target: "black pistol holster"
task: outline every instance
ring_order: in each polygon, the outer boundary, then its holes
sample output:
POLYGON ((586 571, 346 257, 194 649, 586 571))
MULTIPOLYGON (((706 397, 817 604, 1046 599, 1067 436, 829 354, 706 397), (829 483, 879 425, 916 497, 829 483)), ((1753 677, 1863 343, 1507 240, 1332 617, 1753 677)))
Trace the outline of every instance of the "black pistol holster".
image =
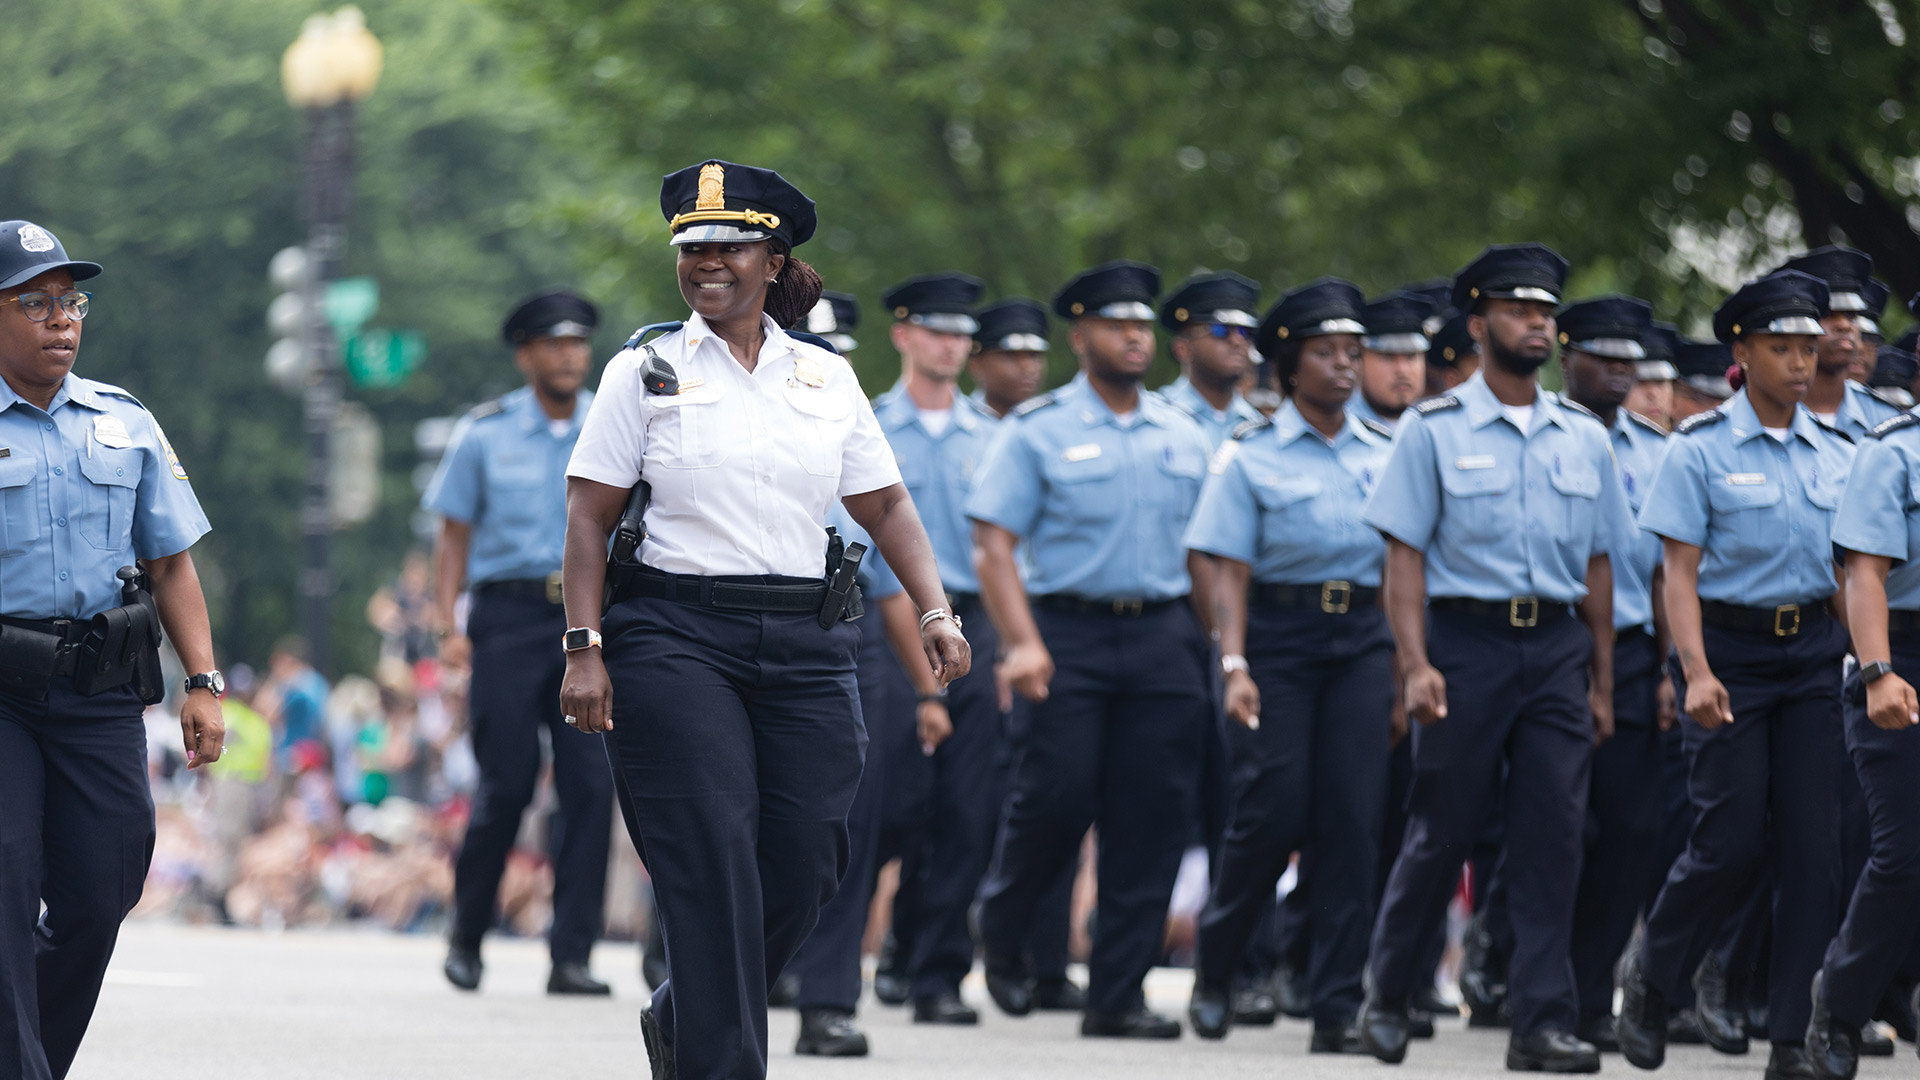
POLYGON ((827 590, 818 617, 822 629, 831 629, 837 622, 858 620, 864 613, 862 593, 857 581, 858 570, 867 548, 861 543, 846 544, 835 528, 829 527, 826 567, 827 590))
POLYGON ((650 484, 641 480, 631 491, 610 542, 603 592, 603 614, 625 596, 634 577, 642 567, 638 553, 640 546, 646 535, 644 516, 651 494, 650 484))

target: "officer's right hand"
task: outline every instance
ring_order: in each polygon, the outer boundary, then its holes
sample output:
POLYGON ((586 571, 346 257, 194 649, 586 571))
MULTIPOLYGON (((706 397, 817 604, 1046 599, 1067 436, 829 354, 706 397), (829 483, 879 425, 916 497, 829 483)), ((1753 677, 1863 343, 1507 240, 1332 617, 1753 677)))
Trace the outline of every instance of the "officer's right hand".
POLYGON ((1709 672, 1703 672, 1699 677, 1689 676, 1686 681, 1687 686, 1685 713, 1706 730, 1713 731, 1723 725, 1732 723, 1734 718, 1731 712, 1729 695, 1723 684, 1709 672))
POLYGON ((1048 651, 1042 642, 1009 645, 1003 665, 1005 674, 1016 693, 1033 702, 1044 702, 1049 694, 1049 684, 1054 671, 1054 664, 1048 651))
POLYGON ((1256 684, 1248 672, 1237 670, 1228 675, 1226 686, 1226 711, 1231 719, 1250 730, 1259 730, 1260 695, 1256 684))
POLYGON ((1446 685, 1444 676, 1430 664, 1425 664, 1409 673, 1403 681, 1405 707, 1408 714, 1423 725, 1430 725, 1447 716, 1446 685))
POLYGON ((920 702, 917 710, 916 727, 923 755, 931 757, 942 743, 952 735, 953 730, 950 713, 946 704, 935 699, 920 702))
POLYGON ((576 717, 574 727, 583 732, 593 733, 612 730, 610 680, 604 665, 600 647, 594 646, 568 653, 561 694, 562 715, 576 717))
POLYGON ((1914 687, 1896 674, 1889 673, 1866 685, 1868 718, 1882 730, 1899 731, 1920 722, 1920 704, 1914 687))
POLYGON ((451 668, 465 670, 471 665, 472 647, 469 637, 459 634, 451 634, 440 640, 438 655, 442 664, 451 668))

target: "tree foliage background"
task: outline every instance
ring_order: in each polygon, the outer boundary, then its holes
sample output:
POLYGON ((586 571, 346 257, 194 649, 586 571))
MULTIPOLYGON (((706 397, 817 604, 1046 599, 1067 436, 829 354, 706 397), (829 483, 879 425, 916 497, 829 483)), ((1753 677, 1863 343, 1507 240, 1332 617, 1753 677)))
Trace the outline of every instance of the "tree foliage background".
MULTIPOLYGON (((425 329, 433 352, 402 389, 356 393, 386 428, 384 496, 376 519, 339 535, 336 626, 343 667, 365 663, 371 649, 360 608, 414 541, 414 422, 460 409, 517 382, 496 328, 511 300, 546 283, 573 281, 603 302, 602 356, 635 324, 681 315, 656 197, 659 175, 710 156, 777 167, 820 202, 822 232, 801 254, 869 312, 855 366, 875 393, 899 370, 879 331, 878 294, 904 275, 952 266, 981 275, 993 293, 1046 296, 1075 269, 1112 256, 1154 261, 1172 282, 1195 268, 1235 268, 1264 282, 1266 299, 1323 273, 1350 276, 1370 292, 1449 273, 1488 242, 1542 239, 1574 261, 1573 293, 1634 292, 1697 333, 1726 289, 1801 247, 1842 240, 1870 250, 1898 297, 1920 290, 1920 74, 1908 41, 1920 17, 1913 0, 1486 0, 1467 7, 1410 0, 705 0, 365 0, 369 25, 387 47, 386 77, 365 109, 347 270, 381 280, 381 324, 425 329)), ((0 154, 0 214, 51 226, 77 256, 107 263, 80 361, 83 372, 133 389, 166 423, 216 527, 198 553, 210 584, 223 654, 257 661, 294 620, 300 453, 298 403, 264 381, 266 265, 274 250, 299 241, 300 123, 278 89, 278 56, 318 6, 308 0, 70 0, 59 19, 18 20, 0 154)))

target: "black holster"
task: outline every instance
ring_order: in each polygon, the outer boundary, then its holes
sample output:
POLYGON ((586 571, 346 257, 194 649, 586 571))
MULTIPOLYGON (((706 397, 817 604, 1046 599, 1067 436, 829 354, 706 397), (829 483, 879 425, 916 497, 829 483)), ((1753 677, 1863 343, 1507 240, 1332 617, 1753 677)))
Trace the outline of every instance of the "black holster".
POLYGON ((864 616, 863 597, 856 577, 867 547, 857 542, 848 545, 833 527, 828 527, 826 591, 818 617, 822 629, 830 629, 839 621, 854 621, 864 616))
POLYGON ((86 635, 76 647, 73 674, 75 690, 83 696, 93 696, 131 683, 143 702, 150 705, 160 702, 165 695, 159 651, 162 633, 157 609, 147 574, 130 566, 118 572, 123 582, 122 605, 92 617, 86 635))
POLYGON ((646 535, 644 517, 651 493, 650 484, 641 480, 632 490, 611 538, 603 588, 603 614, 625 595, 635 575, 641 567, 638 550, 646 535))

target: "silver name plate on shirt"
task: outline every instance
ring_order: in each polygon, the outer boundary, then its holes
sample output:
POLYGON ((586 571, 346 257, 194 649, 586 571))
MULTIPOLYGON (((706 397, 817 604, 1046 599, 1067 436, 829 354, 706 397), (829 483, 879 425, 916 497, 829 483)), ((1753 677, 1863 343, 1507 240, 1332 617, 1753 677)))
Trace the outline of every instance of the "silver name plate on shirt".
POLYGON ((1461 470, 1477 470, 1494 468, 1496 461, 1493 455, 1471 455, 1456 457, 1455 468, 1461 470))
POLYGON ((1734 473, 1726 475, 1726 481, 1729 485, 1744 486, 1756 486, 1765 484, 1767 476, 1763 473, 1734 473))

